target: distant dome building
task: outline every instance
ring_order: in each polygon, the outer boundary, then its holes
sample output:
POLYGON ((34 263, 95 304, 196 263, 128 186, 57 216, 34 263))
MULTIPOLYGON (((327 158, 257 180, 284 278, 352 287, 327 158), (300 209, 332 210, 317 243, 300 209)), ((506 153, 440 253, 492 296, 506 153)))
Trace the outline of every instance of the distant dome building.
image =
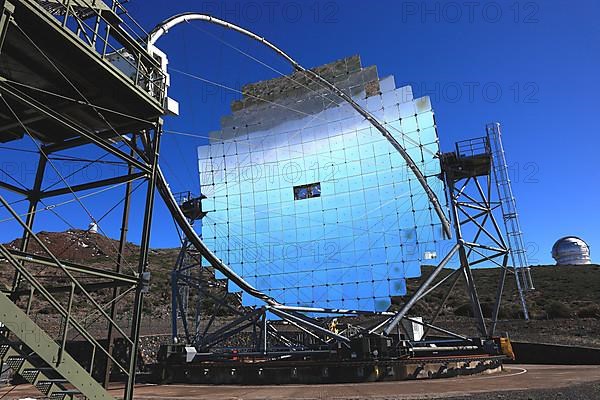
POLYGON ((568 236, 560 239, 552 246, 552 256, 556 261, 556 265, 578 265, 591 264, 589 245, 580 238, 573 236, 568 236))

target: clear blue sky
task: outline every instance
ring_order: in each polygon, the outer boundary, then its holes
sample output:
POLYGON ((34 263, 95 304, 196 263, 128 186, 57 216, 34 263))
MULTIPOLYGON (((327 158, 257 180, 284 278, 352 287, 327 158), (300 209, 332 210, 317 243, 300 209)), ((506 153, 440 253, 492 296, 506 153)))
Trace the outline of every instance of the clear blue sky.
MULTIPOLYGON (((308 68, 359 53, 365 65, 377 65, 381 76, 393 74, 398 85, 412 84, 415 96, 430 95, 435 109, 442 149, 450 152, 455 141, 483 135, 486 122, 497 121, 502 123, 507 158, 513 170, 513 184, 526 241, 530 243, 530 259, 535 263, 551 263, 550 250, 555 240, 566 235, 579 235, 591 245, 593 259, 600 261, 599 162, 600 137, 597 124, 600 62, 600 4, 596 1, 485 1, 465 2, 435 1, 259 1, 133 0, 127 6, 133 16, 148 30, 160 21, 176 13, 188 11, 208 12, 248 28, 277 44, 308 68)), ((287 65, 257 44, 230 32, 198 22, 173 28, 157 45, 170 55, 171 67, 237 88, 244 83, 273 78, 277 74, 218 42, 213 34, 283 72, 291 72, 287 65)), ((228 113, 229 103, 239 95, 172 73, 171 95, 181 103, 181 117, 167 118, 166 129, 205 135, 218 126, 219 117, 228 113)), ((174 190, 198 190, 195 147, 204 141, 166 134, 161 155, 174 190)), ((168 216, 159 200, 151 244, 156 247, 177 246, 177 239, 168 216)))
MULTIPOLYGON (((365 65, 377 64, 381 76, 393 74, 398 84, 412 84, 416 95, 431 95, 443 149, 450 151, 454 141, 483 135, 484 123, 497 120, 502 123, 507 157, 513 171, 513 183, 523 229, 532 261, 551 263, 550 250, 554 241, 563 235, 579 235, 591 245, 593 259, 600 257, 600 230, 598 153, 600 142, 597 126, 600 58, 600 4, 592 0, 574 3, 567 1, 507 2, 335 1, 200 2, 194 1, 165 2, 144 0, 131 2, 130 10, 146 27, 179 11, 207 11, 249 28, 280 46, 306 66, 315 66, 353 54, 360 54, 365 65)), ((242 83, 274 77, 274 73, 226 47, 198 28, 222 38, 283 72, 290 72, 286 65, 257 45, 232 33, 197 22, 174 29, 158 43, 169 54, 173 67, 238 88, 242 83)), ((182 103, 182 117, 167 120, 167 129, 204 133, 215 127, 234 95, 174 74, 171 95, 182 103)), ((172 138, 166 138, 162 156, 179 160, 172 138)), ((172 241, 155 231, 153 242, 159 246, 172 241)), ((187 142, 179 137, 180 149, 187 142)), ((194 155, 189 155, 189 165, 194 162, 194 155)))

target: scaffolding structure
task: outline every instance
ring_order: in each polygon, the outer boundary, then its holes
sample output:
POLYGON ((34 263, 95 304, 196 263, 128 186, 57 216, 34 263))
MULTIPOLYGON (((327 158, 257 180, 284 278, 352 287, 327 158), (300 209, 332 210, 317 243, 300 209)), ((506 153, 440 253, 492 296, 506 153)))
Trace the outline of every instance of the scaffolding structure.
MULTIPOLYGON (((107 388, 111 375, 126 380, 122 398, 132 400, 138 364, 138 351, 144 294, 148 291, 148 257, 158 170, 158 162, 167 80, 161 64, 144 45, 143 30, 138 29, 117 0, 112 2, 77 0, 12 0, 0 2, 0 140, 4 152, 30 146, 36 166, 32 183, 19 175, 5 174, 0 182, 0 210, 14 229, 22 233, 17 246, 0 245, 0 259, 5 278, 0 289, 0 364, 11 369, 50 399, 113 399, 107 388), (111 265, 100 267, 91 261, 75 262, 45 242, 36 231, 42 231, 46 220, 37 216, 43 211, 50 211, 75 230, 67 215, 61 215, 54 202, 64 202, 66 197, 84 211, 94 227, 108 214, 120 212, 120 236, 111 265), (108 178, 89 176, 73 184, 56 164, 60 159, 79 160, 89 166, 108 161, 125 169, 108 178), (105 216, 94 215, 81 199, 87 195, 119 186, 125 190, 105 216), (135 265, 126 254, 129 230, 140 231, 139 252, 134 255, 135 265), (85 356, 76 353, 70 345, 77 337, 85 349, 85 356), (53 318, 39 322, 35 311, 46 308, 53 318), (146 190, 132 205, 133 191, 141 188, 146 190), (131 209, 137 205, 143 211, 130 220, 131 209), (124 316, 121 309, 125 298, 131 311, 124 316), (119 355, 115 348, 116 340, 125 345, 119 355), (50 185, 48 177, 57 174, 60 180, 50 185), (99 153, 103 155, 96 160, 89 155, 99 153)), ((92 227, 84 233, 93 241, 92 227)))

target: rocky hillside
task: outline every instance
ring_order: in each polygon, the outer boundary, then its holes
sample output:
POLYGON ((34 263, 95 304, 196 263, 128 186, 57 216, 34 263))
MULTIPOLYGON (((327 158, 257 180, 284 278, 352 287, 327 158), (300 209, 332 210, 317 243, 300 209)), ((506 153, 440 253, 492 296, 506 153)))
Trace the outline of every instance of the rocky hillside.
MULTIPOLYGON (((600 265, 588 265, 584 266, 532 266, 532 275, 536 289, 526 294, 531 321, 524 321, 513 275, 507 278, 497 333, 508 333, 513 340, 559 344, 600 347, 600 289, 600 265)), ((463 283, 459 281, 439 319, 440 325, 454 331, 465 334, 476 335, 469 302, 463 283)), ((492 313, 499 273, 499 268, 473 270, 485 317, 490 317, 492 313)), ((415 314, 432 315, 445 293, 443 289, 435 292, 415 308, 415 314)), ((415 290, 420 280, 409 280, 408 285, 409 290, 415 290)), ((425 277, 433 267, 424 267, 423 273, 425 277)))
MULTIPOLYGON (((583 266, 538 266, 531 268, 536 290, 526 294, 532 320, 542 321, 539 326, 546 324, 551 331, 556 320, 575 321, 588 321, 591 327, 585 328, 580 335, 585 336, 585 329, 596 329, 600 323, 600 265, 583 266)), ((98 234, 80 230, 71 230, 64 232, 40 232, 39 236, 50 250, 60 258, 105 269, 114 269, 118 242, 98 234)), ((179 249, 153 249, 149 255, 149 268, 152 272, 150 292, 145 297, 144 310, 147 321, 152 321, 152 326, 167 334, 170 321, 170 274, 178 254, 179 249)), ((473 270, 475 279, 485 315, 489 317, 492 311, 500 270, 494 268, 473 270)), ((467 295, 461 279, 441 313, 441 319, 457 323, 472 316, 467 295)), ((510 321, 517 321, 523 318, 513 277, 508 276, 500 318, 510 321)), ((414 315, 432 315, 446 292, 442 286, 414 308, 414 315)), ((126 253, 127 268, 135 268, 140 247, 128 242, 126 253)), ((56 281, 55 270, 46 267, 35 269, 36 276, 43 280, 56 281)), ((223 296, 224 292, 223 283, 215 281, 213 272, 207 268, 204 277, 223 296)), ((8 284, 12 278, 12 267, 0 268, 0 283, 8 284)), ((410 279, 407 286, 410 293, 417 289, 421 279, 410 279)), ((207 314, 216 309, 210 301, 204 300, 202 307, 207 314)), ((125 315, 130 311, 131 303, 124 301, 119 311, 125 315)), ((17 250, 21 242, 17 239, 6 245, 17 250)), ((35 242, 29 249, 40 254, 44 253, 35 242)), ((426 277, 434 267, 423 267, 422 276, 426 277)), ((230 304, 239 304, 238 298, 232 294, 229 298, 230 304)), ((398 308, 404 299, 396 298, 392 307, 398 308)), ((98 297, 101 302, 108 293, 99 293, 98 297)), ((531 325, 517 329, 522 331, 530 329, 531 325)), ((38 313, 51 312, 40 307, 38 313)), ((441 274, 449 274, 451 270, 446 270, 441 274)), ((578 325, 570 322, 567 326, 578 325)))
MULTIPOLYGON (((37 234, 43 243, 58 257, 65 260, 76 262, 84 262, 94 264, 110 264, 111 259, 115 256, 118 249, 118 241, 108 238, 101 234, 89 232, 85 230, 69 230, 64 232, 50 232, 42 231, 37 234)), ((126 247, 125 258, 136 257, 139 247, 129 242, 126 247)), ((39 244, 35 241, 31 241, 28 250, 36 254, 45 255, 39 244)), ((17 250, 21 244, 21 239, 16 239, 9 243, 7 247, 17 250)))
MULTIPOLYGON (((536 290, 526 293, 527 302, 532 319, 544 320, 560 318, 600 318, 600 265, 586 265, 584 266, 538 266, 532 267, 532 274, 536 290)), ((485 316, 491 316, 495 299, 500 270, 496 268, 474 270, 474 277, 485 316)), ((509 275, 506 281, 500 317, 506 319, 518 319, 522 317, 521 307, 515 282, 514 276, 509 275)), ((471 312, 466 291, 462 279, 458 283, 445 308, 442 315, 471 316, 471 312)), ((432 293, 430 300, 424 303, 416 312, 426 314, 434 311, 445 294, 444 289, 432 293)), ((408 292, 416 290, 420 283, 420 279, 411 279, 408 283, 408 292)), ((421 276, 428 276, 434 267, 423 267, 421 276)), ((447 270, 441 273, 442 277, 451 272, 447 270)), ((396 300, 401 303, 401 298, 396 300)))
MULTIPOLYGON (((119 242, 97 233, 93 233, 83 230, 69 230, 64 232, 39 232, 38 236, 48 249, 61 260, 83 264, 106 270, 114 270, 116 265, 119 242)), ((149 293, 145 296, 144 311, 149 318, 169 319, 171 304, 171 296, 170 275, 176 261, 179 251, 178 247, 170 249, 152 249, 148 256, 151 276, 149 293)), ((39 280, 55 286, 66 279, 62 279, 55 268, 31 265, 31 271, 39 280)), ((124 272, 130 274, 137 269, 137 265, 139 258, 139 246, 128 242, 124 254, 124 272)), ((0 285, 9 286, 13 279, 14 269, 6 264, 0 270, 0 285)), ((224 285, 215 281, 213 270, 207 267, 204 271, 204 277, 211 282, 214 290, 222 292, 224 285)), ((38 243, 31 241, 29 247, 29 251, 42 256, 48 256, 38 243)), ((51 309, 46 307, 41 303, 34 303, 33 309, 37 314, 52 313, 51 309)), ((110 290, 103 290, 95 294, 100 304, 109 300, 110 290)), ((121 302, 120 311, 124 316, 131 311, 131 301, 125 300, 121 302)), ((11 249, 18 250, 21 244, 21 239, 16 239, 5 245, 11 249)))

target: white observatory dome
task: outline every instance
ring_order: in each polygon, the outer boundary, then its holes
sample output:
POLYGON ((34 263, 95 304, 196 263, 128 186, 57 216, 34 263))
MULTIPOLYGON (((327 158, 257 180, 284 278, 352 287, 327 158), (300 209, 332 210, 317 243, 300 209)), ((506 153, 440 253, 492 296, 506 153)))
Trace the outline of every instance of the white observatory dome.
POLYGON ((556 261, 556 265, 576 265, 591 264, 590 253, 589 246, 580 238, 573 236, 568 236, 560 239, 552 246, 552 256, 556 261))

